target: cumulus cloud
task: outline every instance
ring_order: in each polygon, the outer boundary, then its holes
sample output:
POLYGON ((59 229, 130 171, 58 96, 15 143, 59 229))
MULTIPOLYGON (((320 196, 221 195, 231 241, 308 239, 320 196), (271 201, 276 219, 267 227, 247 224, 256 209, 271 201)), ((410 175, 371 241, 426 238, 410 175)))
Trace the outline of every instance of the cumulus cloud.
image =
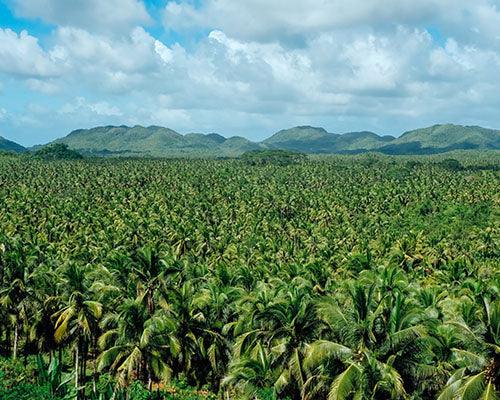
POLYGON ((172 61, 173 57, 173 53, 171 49, 170 49, 161 42, 159 40, 155 40, 154 45, 154 49, 156 53, 160 56, 164 63, 168 63, 172 61))
POLYGON ((232 37, 248 40, 269 42, 296 36, 314 36, 319 33, 361 25, 378 26, 397 24, 412 24, 435 20, 437 15, 459 13, 461 5, 467 4, 464 0, 387 0, 382 3, 378 0, 367 0, 354 2, 350 0, 276 0, 271 2, 266 0, 206 0, 201 7, 196 8, 190 3, 178 3, 170 0, 164 11, 164 22, 167 29, 181 30, 202 26, 210 28, 219 28, 232 37))
POLYGON ((305 41, 325 32, 353 31, 391 31, 394 27, 401 25, 411 28, 421 28, 425 26, 439 26, 444 35, 455 38, 465 43, 483 47, 500 47, 500 4, 495 0, 479 0, 472 2, 464 0, 384 0, 365 0, 361 1, 343 0, 270 0, 205 0, 198 8, 191 2, 169 0, 163 12, 164 28, 180 32, 204 29, 218 29, 224 31, 230 37, 247 41, 271 42, 279 41, 290 47, 299 47, 304 45, 305 41))
POLYGON ((100 116, 119 116, 123 115, 123 114, 118 107, 111 105, 105 101, 94 103, 88 103, 84 97, 76 97, 72 103, 66 103, 59 111, 60 113, 65 114, 72 114, 82 112, 90 112, 100 116))
POLYGON ((40 79, 32 78, 28 78, 25 82, 27 88, 34 92, 37 92, 49 95, 53 95, 58 93, 61 91, 57 80, 40 79))
MULTIPOLYGON (((500 104, 497 72, 500 66, 500 17, 498 1, 481 0, 471 3, 464 0, 385 0, 382 8, 380 0, 349 1, 345 0, 244 0, 168 1, 161 14, 164 29, 176 31, 176 35, 154 35, 143 27, 150 21, 143 3, 137 0, 84 1, 66 2, 54 0, 16 0, 18 15, 41 18, 57 25, 41 45, 33 33, 0 30, 0 78, 10 86, 13 81, 33 92, 58 100, 52 107, 54 116, 62 128, 79 128, 78 124, 123 123, 161 124, 184 130, 221 131, 226 134, 254 132, 254 137, 260 135, 258 126, 269 135, 274 128, 303 123, 336 125, 330 130, 371 129, 395 134, 404 121, 420 121, 417 125, 448 121, 472 123, 496 120, 495 110, 500 104), (179 38, 180 43, 172 43, 172 37, 179 38)), ((25 113, 44 121, 37 113, 28 107, 25 113)))
POLYGON ((25 75, 27 79, 25 83, 30 90, 48 94, 61 93, 74 90, 84 85, 86 90, 103 93, 126 93, 141 87, 152 87, 151 81, 159 79, 158 72, 174 59, 175 51, 153 37, 141 27, 134 28, 129 33, 118 38, 90 32, 83 29, 72 27, 60 27, 53 33, 55 45, 45 52, 38 45, 36 39, 24 32, 18 37, 14 32, 7 30, 10 41, 0 42, 0 53, 5 55, 0 62, 0 70, 15 75, 25 75))
POLYGON ((133 26, 150 23, 151 19, 143 3, 137 0, 74 0, 70 1, 62 0, 14 0, 16 5, 15 9, 17 14, 22 17, 39 18, 47 22, 58 25, 78 27, 95 31, 104 32, 125 32, 133 26))
POLYGON ((19 35, 15 32, 8 28, 4 29, 0 29, 0 71, 17 76, 37 77, 51 77, 59 74, 60 72, 57 66, 51 58, 40 46, 36 37, 29 35, 25 29, 19 35))

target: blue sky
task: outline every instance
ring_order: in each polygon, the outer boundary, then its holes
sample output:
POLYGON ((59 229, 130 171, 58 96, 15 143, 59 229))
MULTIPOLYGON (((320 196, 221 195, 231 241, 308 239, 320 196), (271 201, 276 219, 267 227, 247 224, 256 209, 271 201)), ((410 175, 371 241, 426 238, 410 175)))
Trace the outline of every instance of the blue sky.
POLYGON ((329 131, 339 133, 356 130, 369 130, 382 134, 399 135, 407 130, 446 122, 500 128, 497 115, 500 103, 500 0, 421 0, 273 0, 151 0, 0 0, 0 135, 27 146, 50 141, 75 129, 106 125, 163 125, 181 132, 217 132, 227 136, 240 135, 255 140, 264 139, 280 129, 297 125, 321 126, 329 131))

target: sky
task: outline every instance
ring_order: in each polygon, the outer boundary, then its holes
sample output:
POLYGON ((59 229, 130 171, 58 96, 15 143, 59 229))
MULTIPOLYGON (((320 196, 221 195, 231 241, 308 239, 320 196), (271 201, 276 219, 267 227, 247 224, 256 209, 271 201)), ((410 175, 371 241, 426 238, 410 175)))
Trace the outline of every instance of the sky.
POLYGON ((181 132, 217 132, 227 137, 237 135, 261 141, 279 130, 298 125, 319 126, 336 133, 365 130, 398 136, 405 131, 440 123, 452 123, 500 129, 500 0, 150 0, 0 0, 0 135, 26 146, 49 142, 76 129, 107 125, 162 125, 181 132))

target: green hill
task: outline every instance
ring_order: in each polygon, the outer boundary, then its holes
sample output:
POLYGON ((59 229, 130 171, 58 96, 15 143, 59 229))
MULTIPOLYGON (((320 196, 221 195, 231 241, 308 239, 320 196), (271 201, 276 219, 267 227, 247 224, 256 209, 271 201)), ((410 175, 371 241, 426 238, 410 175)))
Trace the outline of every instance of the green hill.
POLYGON ((281 145, 285 143, 292 142, 309 142, 318 139, 323 139, 331 135, 325 129, 316 127, 306 126, 298 126, 293 128, 281 130, 262 142, 269 145, 281 145))
POLYGON ((130 154, 143 154, 160 155, 170 148, 177 147, 183 139, 182 135, 170 129, 157 126, 144 127, 140 126, 129 127, 125 126, 105 126, 88 129, 82 129, 74 131, 64 138, 56 140, 56 142, 67 144, 69 147, 85 153, 98 153, 121 154, 125 153, 130 154))
POLYGON ((343 134, 338 134, 330 133, 322 128, 317 128, 309 126, 301 126, 279 131, 271 137, 261 142, 271 148, 318 154, 321 153, 342 153, 357 152, 375 149, 395 139, 391 136, 379 136, 371 132, 351 132, 343 134))
POLYGON ((138 125, 133 127, 121 126, 107 126, 88 129, 81 129, 72 132, 67 136, 54 142, 67 144, 71 148, 89 155, 136 155, 159 156, 237 156, 249 150, 260 149, 261 146, 246 139, 236 137, 228 139, 216 133, 207 134, 193 133, 182 135, 171 129, 158 126, 143 127, 138 125))
POLYGON ((107 126, 73 131, 66 137, 56 140, 55 143, 63 143, 71 148, 88 155, 129 155, 191 157, 202 156, 213 157, 238 156, 248 151, 256 150, 277 149, 316 154, 336 153, 341 154, 355 154, 372 151, 394 155, 435 154, 449 151, 474 149, 479 151, 500 149, 500 131, 473 126, 465 126, 446 124, 406 132, 398 138, 390 136, 381 136, 369 131, 351 132, 342 134, 330 133, 320 127, 302 126, 281 130, 262 142, 253 142, 245 138, 236 136, 227 139, 216 133, 205 134, 197 133, 190 133, 183 135, 171 129, 158 126, 143 127, 138 125, 133 127, 121 126, 107 126))
POLYGON ((394 141, 394 144, 412 143, 419 142, 422 148, 427 148, 444 149, 452 147, 455 149, 477 149, 481 150, 496 149, 500 149, 500 131, 474 126, 464 126, 449 124, 443 125, 436 125, 429 127, 406 132, 394 141))
POLYGON ((26 148, 12 141, 6 139, 1 136, 0 137, 0 150, 9 151, 14 151, 20 153, 25 152, 28 150, 26 148))

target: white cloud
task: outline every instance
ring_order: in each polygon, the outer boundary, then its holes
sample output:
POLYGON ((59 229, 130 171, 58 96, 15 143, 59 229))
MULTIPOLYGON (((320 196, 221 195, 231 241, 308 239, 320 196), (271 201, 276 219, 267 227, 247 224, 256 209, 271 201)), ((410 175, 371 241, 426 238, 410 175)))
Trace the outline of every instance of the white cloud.
POLYGON ((118 107, 111 105, 105 101, 94 103, 88 103, 84 97, 76 97, 73 102, 64 104, 59 111, 59 113, 64 114, 87 113, 93 113, 99 116, 122 116, 123 114, 118 107))
POLYGON ((50 95, 56 94, 60 92, 60 88, 58 84, 54 80, 30 78, 25 81, 26 85, 31 91, 38 92, 50 95))
POLYGON ((8 28, 4 30, 0 28, 0 71, 17 76, 40 77, 48 77, 58 75, 60 72, 57 66, 51 59, 49 55, 39 46, 37 38, 30 35, 24 29, 19 35, 15 32, 8 28))
POLYGON ((201 8, 195 9, 191 4, 169 1, 164 11, 164 23, 167 29, 182 30, 201 26, 221 29, 230 36, 246 40, 273 41, 298 35, 316 35, 322 32, 355 27, 359 28, 364 24, 371 26, 413 23, 434 20, 436 15, 449 14, 454 15, 465 4, 465 0, 387 0, 382 3, 378 0, 353 1, 349 0, 276 0, 272 1, 264 0, 206 0, 201 8))
POLYGON ((27 106, 25 123, 40 126, 50 117, 65 129, 109 123, 161 124, 188 130, 222 131, 226 134, 258 131, 259 126, 267 132, 289 125, 326 121, 353 129, 398 128, 398 121, 442 122, 444 118, 458 122, 464 118, 496 121, 495 109, 500 107, 497 72, 500 66, 500 14, 492 1, 481 0, 471 3, 464 0, 385 0, 382 8, 380 0, 349 1, 345 0, 206 0, 197 8, 192 1, 167 2, 162 15, 165 28, 176 30, 182 44, 167 42, 168 35, 155 37, 139 25, 149 22, 143 3, 135 0, 88 1, 18 0, 18 13, 58 24, 49 38, 45 37, 41 47, 37 38, 25 32, 17 34, 8 29, 0 31, 0 77, 6 84, 5 92, 14 84, 56 100, 50 107, 55 112, 42 115, 27 106))
POLYGON ((94 112, 99 115, 114 116, 119 116, 123 115, 121 111, 115 106, 110 105, 106 102, 97 102, 99 103, 91 104, 89 106, 90 110, 94 112))
POLYGON ((54 50, 53 57, 63 59, 69 59, 72 63, 71 67, 77 68, 80 62, 83 68, 101 68, 110 69, 116 71, 135 71, 148 69, 154 62, 153 52, 155 40, 142 28, 138 27, 132 30, 129 35, 118 39, 114 39, 107 36, 94 34, 82 29, 67 27, 58 28, 57 35, 58 47, 54 50))
POLYGON ((136 0, 59 0, 14 0, 16 5, 15 9, 17 15, 24 17, 35 18, 39 18, 47 22, 63 26, 70 26, 88 29, 95 31, 111 33, 122 32, 126 32, 133 26, 149 23, 152 20, 147 12, 143 2, 136 0))
POLYGON ((180 4, 174 1, 169 1, 166 6, 163 15, 163 20, 167 29, 181 30, 182 31, 195 28, 209 26, 208 15, 205 13, 197 11, 191 4, 180 4))
POLYGON ((161 42, 159 40, 155 40, 154 45, 154 49, 155 51, 165 63, 167 63, 171 62, 173 58, 173 54, 171 50, 161 42))
POLYGON ((299 47, 304 45, 305 41, 321 34, 340 31, 368 32, 377 31, 392 31, 395 26, 402 25, 409 28, 438 27, 443 35, 456 38, 462 42, 482 47, 500 47, 500 3, 490 0, 477 0, 473 2, 462 0, 354 0, 237 0, 205 0, 200 7, 194 7, 191 2, 169 0, 163 12, 163 21, 165 28, 181 32, 204 29, 219 29, 230 37, 247 41, 273 42, 278 40, 290 47, 299 47))

